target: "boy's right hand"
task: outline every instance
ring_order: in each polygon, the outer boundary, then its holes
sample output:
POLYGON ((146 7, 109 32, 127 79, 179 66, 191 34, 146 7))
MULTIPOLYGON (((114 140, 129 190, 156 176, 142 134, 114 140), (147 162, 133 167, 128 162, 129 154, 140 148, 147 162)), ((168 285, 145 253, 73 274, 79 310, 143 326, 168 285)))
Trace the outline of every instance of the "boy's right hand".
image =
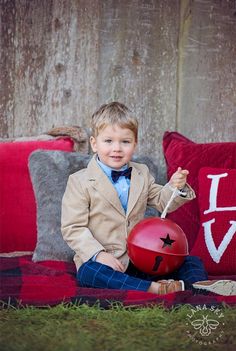
POLYGON ((117 271, 124 272, 125 268, 124 267, 120 261, 114 257, 109 253, 102 251, 97 255, 96 260, 96 262, 98 262, 106 265, 111 267, 112 268, 117 271))

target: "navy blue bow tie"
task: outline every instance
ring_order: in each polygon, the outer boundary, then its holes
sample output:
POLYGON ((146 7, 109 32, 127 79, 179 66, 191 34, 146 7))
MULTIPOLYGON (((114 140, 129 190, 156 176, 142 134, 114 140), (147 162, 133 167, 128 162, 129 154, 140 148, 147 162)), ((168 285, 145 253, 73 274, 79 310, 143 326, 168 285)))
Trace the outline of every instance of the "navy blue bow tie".
POLYGON ((130 179, 131 177, 132 167, 128 167, 130 168, 123 170, 125 171, 118 171, 112 170, 111 175, 113 181, 115 184, 118 180, 120 176, 125 176, 125 177, 130 179))

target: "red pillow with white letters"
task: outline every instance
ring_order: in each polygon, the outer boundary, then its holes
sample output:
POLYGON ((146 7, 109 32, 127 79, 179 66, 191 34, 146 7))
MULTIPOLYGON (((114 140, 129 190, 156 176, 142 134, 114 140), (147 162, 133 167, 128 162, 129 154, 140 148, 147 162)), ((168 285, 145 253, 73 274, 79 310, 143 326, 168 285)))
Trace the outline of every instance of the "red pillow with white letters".
POLYGON ((171 176, 179 166, 190 171, 187 180, 188 182, 195 191, 197 198, 187 203, 176 210, 168 214, 168 217, 180 226, 186 234, 188 240, 190 251, 193 246, 197 237, 200 226, 200 217, 198 205, 198 175, 199 171, 202 167, 223 168, 232 169, 236 168, 236 142, 197 143, 176 132, 165 132, 163 140, 163 147, 167 168, 167 176, 169 180, 171 176))
POLYGON ((199 198, 200 220, 200 228, 196 242, 190 254, 198 256, 203 260, 206 269, 211 275, 230 274, 236 274, 236 169, 224 169, 204 167, 199 170, 199 198))

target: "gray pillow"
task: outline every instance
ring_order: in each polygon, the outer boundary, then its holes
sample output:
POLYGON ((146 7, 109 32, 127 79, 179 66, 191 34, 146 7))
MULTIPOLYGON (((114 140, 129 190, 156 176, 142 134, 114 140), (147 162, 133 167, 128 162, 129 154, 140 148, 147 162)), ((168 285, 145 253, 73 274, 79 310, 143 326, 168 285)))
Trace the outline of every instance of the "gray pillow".
MULTIPOLYGON (((61 232, 61 203, 69 175, 77 171, 86 167, 92 155, 86 155, 75 152, 69 152, 49 150, 37 150, 31 153, 29 160, 29 169, 37 206, 37 243, 33 255, 33 261, 55 260, 64 261, 73 261, 74 252, 63 239, 61 232)), ((155 178, 157 177, 157 167, 149 157, 143 156, 134 157, 134 161, 146 164, 155 178)), ((158 214, 153 210, 148 209, 145 216, 152 216, 158 214)))
POLYGON ((37 206, 37 243, 33 255, 33 261, 55 260, 64 261, 73 261, 74 252, 63 239, 61 232, 61 203, 69 175, 77 171, 86 167, 92 156, 82 154, 75 152, 37 150, 31 153, 29 160, 29 169, 37 206))

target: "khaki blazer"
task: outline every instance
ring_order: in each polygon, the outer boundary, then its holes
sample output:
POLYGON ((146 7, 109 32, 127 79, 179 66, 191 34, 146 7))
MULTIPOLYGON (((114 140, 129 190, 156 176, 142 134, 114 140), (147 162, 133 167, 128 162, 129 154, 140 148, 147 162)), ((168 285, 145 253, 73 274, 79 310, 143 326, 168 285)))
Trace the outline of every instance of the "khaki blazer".
MULTIPOLYGON (((75 173, 69 177, 67 185, 62 202, 62 208, 61 227, 63 238, 67 243, 75 252, 74 261, 76 265, 77 269, 99 251, 104 250, 120 260, 123 265, 127 268, 129 261, 126 248, 126 240, 130 231, 139 221, 143 219, 147 205, 153 207, 162 212, 171 196, 172 191, 168 184, 164 186, 156 184, 153 176, 149 172, 147 165, 132 162, 128 165, 132 167, 132 174, 131 178, 127 213, 125 213, 118 196, 116 190, 109 179, 97 163, 95 155, 91 160, 86 168, 75 173)), ((168 212, 173 211, 185 203, 193 199, 195 195, 191 187, 187 185, 188 190, 185 198, 177 195, 171 204, 168 212)))

